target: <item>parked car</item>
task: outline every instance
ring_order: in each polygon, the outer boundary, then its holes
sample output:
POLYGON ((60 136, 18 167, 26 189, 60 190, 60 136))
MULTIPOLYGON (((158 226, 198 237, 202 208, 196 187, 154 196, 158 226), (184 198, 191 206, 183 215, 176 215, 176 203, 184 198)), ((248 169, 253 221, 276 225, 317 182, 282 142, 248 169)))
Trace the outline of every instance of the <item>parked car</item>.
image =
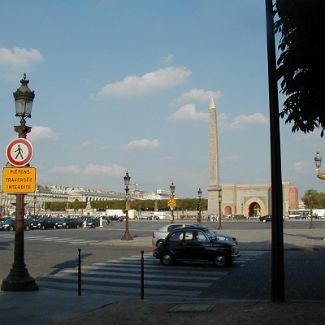
POLYGON ((44 230, 47 229, 57 229, 57 218, 53 217, 44 217, 38 220, 40 224, 40 229, 44 230))
POLYGON ((4 230, 3 227, 3 225, 7 219, 12 219, 9 217, 2 217, 0 220, 0 230, 4 230))
POLYGON ((259 219, 260 221, 265 223, 267 222, 271 222, 272 220, 272 216, 270 215, 263 215, 265 216, 260 216, 259 219))
POLYGON ((84 227, 93 228, 98 227, 100 223, 98 218, 94 217, 88 217, 84 220, 83 225, 84 227))
POLYGON ((176 262, 190 261, 195 262, 213 262, 216 266, 221 267, 231 264, 234 258, 240 256, 238 247, 233 241, 220 241, 214 232, 206 228, 188 227, 177 228, 169 233, 165 240, 153 251, 153 256, 160 260, 163 265, 170 265, 176 262))
POLYGON ((72 218, 67 218, 68 222, 68 227, 66 228, 79 228, 83 226, 83 220, 79 217, 70 217, 72 218))
POLYGON ((9 218, 3 223, 2 228, 3 230, 10 231, 14 231, 15 229, 15 219, 13 218, 9 218))
MULTIPOLYGON (((2 230, 9 231, 14 231, 16 227, 16 222, 15 218, 9 218, 5 220, 2 225, 2 230)), ((31 224, 31 219, 29 218, 25 219, 24 220, 24 229, 26 230, 28 230, 32 229, 31 224)))
POLYGON ((109 223, 113 221, 124 222, 122 221, 126 218, 123 216, 114 215, 110 215, 106 217, 106 219, 109 223))

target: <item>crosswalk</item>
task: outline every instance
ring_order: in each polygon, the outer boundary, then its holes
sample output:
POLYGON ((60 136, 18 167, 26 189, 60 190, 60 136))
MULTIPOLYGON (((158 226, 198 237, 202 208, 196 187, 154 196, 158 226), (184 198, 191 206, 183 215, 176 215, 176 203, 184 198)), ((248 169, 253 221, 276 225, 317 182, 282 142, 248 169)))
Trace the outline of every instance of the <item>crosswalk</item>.
MULTIPOLYGON (((84 245, 96 243, 101 242, 98 240, 92 240, 78 239, 66 237, 49 236, 41 235, 33 236, 25 233, 24 239, 28 241, 32 241, 49 242, 65 243, 73 245, 84 245)), ((8 240, 13 240, 14 236, 14 233, 4 233, 3 235, 2 233, 0 239, 8 240)))
MULTIPOLYGON (((187 264, 183 265, 164 266, 150 254, 144 254, 144 289, 146 297, 163 296, 182 298, 198 297, 202 292, 227 275, 236 267, 242 267, 261 256, 265 252, 257 251, 252 252, 246 252, 239 257, 234 263, 233 267, 223 269, 212 266, 187 264)), ((97 263, 87 266, 82 266, 81 270, 81 287, 83 293, 93 293, 109 295, 116 295, 124 297, 140 297, 140 292, 141 262, 139 256, 131 256, 105 262, 97 263)), ((64 269, 57 273, 46 275, 36 280, 40 287, 46 287, 59 290, 77 291, 78 287, 78 271, 77 267, 64 269)))

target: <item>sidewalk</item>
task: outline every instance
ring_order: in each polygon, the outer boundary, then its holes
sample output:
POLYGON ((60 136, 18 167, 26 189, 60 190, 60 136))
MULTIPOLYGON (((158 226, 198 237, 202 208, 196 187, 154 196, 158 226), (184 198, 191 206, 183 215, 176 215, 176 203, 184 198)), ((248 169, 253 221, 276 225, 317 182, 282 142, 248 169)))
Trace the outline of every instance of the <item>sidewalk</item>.
MULTIPOLYGON (((79 296, 74 293, 41 288, 36 292, 0 292, 0 325, 31 324, 35 325, 42 324, 52 325, 56 324, 69 325, 123 324, 127 325, 150 324, 214 324, 276 324, 325 324, 325 301, 272 303, 268 301, 260 301, 227 299, 196 300, 180 301, 157 297, 153 300, 146 300, 132 299, 121 296, 113 296, 90 294, 79 296)), ((298 250, 325 250, 324 229, 311 229, 299 230, 291 229, 284 231, 284 244, 285 250, 293 251, 298 250)), ((268 227, 255 232, 244 230, 224 230, 220 232, 238 237, 240 250, 270 250, 271 231, 268 227)), ((136 237, 130 241, 114 240, 104 241, 95 245, 127 247, 138 247, 139 249, 152 248, 151 237, 136 237)), ((311 266, 305 263, 303 267, 307 270, 311 266)))

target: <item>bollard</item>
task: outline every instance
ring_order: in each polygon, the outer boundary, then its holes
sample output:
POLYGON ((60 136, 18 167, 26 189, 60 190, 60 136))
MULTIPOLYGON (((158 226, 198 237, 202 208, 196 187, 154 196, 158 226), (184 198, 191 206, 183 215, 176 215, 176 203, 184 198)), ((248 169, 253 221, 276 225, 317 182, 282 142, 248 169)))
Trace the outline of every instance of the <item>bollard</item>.
POLYGON ((144 252, 142 249, 141 254, 141 300, 145 299, 144 298, 144 258, 143 256, 144 252))
POLYGON ((78 248, 78 296, 81 296, 81 250, 82 249, 78 248))

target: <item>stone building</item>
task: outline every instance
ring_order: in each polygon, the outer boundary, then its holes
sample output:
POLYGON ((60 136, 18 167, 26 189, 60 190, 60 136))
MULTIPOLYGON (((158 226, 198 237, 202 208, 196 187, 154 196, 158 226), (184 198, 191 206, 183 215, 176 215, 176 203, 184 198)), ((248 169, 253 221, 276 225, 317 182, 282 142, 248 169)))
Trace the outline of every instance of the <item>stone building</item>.
MULTIPOLYGON (((263 215, 272 214, 271 199, 271 184, 221 184, 222 193, 221 208, 222 214, 226 216, 231 215, 243 215, 247 217, 256 217, 263 215)), ((298 209, 298 205, 299 201, 297 188, 288 182, 283 182, 283 212, 284 216, 288 216, 289 209, 298 209)))

